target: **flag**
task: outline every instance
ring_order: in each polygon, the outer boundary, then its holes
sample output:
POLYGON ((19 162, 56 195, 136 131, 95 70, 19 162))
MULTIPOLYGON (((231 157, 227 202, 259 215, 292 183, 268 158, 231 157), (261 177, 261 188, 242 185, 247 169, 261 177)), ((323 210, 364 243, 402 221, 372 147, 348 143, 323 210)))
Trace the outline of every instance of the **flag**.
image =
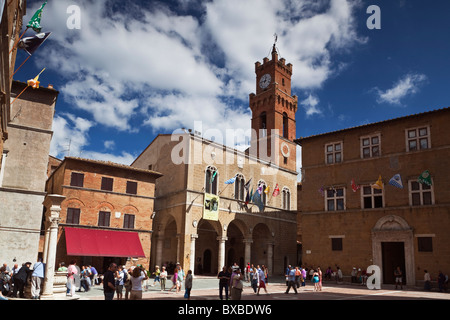
POLYGON ((226 181, 225 180, 225 184, 233 184, 235 181, 236 180, 236 176, 232 178, 231 178, 226 181))
POLYGON ((318 191, 321 195, 323 198, 325 194, 325 190, 324 186, 320 186, 322 187, 318 189, 318 191))
POLYGON ((250 179, 244 186, 244 188, 248 191, 249 191, 250 183, 252 179, 251 177, 250 179))
POLYGON ((39 87, 40 82, 38 80, 40 75, 45 69, 45 68, 33 79, 31 79, 27 81, 27 85, 32 87, 34 89, 40 88, 39 87))
POLYGON ((261 194, 259 192, 255 192, 252 198, 252 200, 258 207, 260 212, 264 211, 264 205, 261 198, 261 194))
POLYGON ((264 184, 260 183, 257 189, 258 193, 261 195, 263 191, 263 185, 264 184))
POLYGON ((357 192, 358 189, 360 189, 360 186, 355 183, 354 179, 353 178, 351 182, 352 190, 353 192, 357 192))
POLYGON ((277 196, 278 195, 280 191, 277 183, 276 186, 273 192, 272 196, 277 196))
POLYGON ((427 184, 425 185, 431 186, 432 184, 431 178, 430 174, 428 170, 425 170, 418 178, 418 182, 422 184, 427 184))
POLYGON ((217 174, 217 170, 216 172, 215 170, 210 180, 210 183, 214 183, 213 182, 217 174))
POLYGON ((268 194, 270 191, 270 186, 267 186, 265 190, 264 191, 265 194, 268 194))
POLYGON ((20 40, 18 46, 19 48, 24 50, 31 56, 39 47, 48 37, 51 33, 52 32, 47 32, 45 33, 39 33, 32 37, 26 37, 20 40))
POLYGON ((250 201, 250 193, 248 189, 247 192, 245 200, 245 206, 247 206, 250 201))
POLYGON ((32 28, 35 32, 39 33, 41 30, 40 22, 42 13, 44 7, 47 3, 47 1, 45 1, 41 6, 34 14, 30 20, 27 25, 27 28, 32 28))
POLYGON ((401 188, 402 190, 403 186, 402 180, 400 174, 396 174, 389 180, 389 184, 395 187, 400 188, 401 188))
POLYGON ((377 189, 381 189, 379 190, 383 189, 383 187, 381 175, 379 175, 379 177, 377 181, 373 184, 372 183, 372 188, 377 189))

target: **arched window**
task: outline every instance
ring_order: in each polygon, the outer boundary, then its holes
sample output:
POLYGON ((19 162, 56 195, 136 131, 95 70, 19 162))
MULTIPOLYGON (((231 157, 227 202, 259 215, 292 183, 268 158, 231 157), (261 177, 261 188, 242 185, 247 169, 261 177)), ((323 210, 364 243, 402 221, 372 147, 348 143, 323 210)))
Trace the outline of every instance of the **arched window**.
POLYGON ((283 116, 283 137, 285 138, 289 138, 288 136, 289 132, 288 127, 288 117, 286 113, 284 111, 283 116))
POLYGON ((265 137, 267 134, 267 119, 266 112, 262 112, 260 116, 261 124, 260 128, 262 131, 262 137, 265 137))
POLYGON ((212 166, 208 166, 205 173, 205 192, 217 195, 218 190, 217 185, 218 187, 218 176, 219 176, 217 168, 216 168, 212 166))
POLYGON ((235 187, 234 198, 237 200, 244 200, 244 190, 245 180, 243 175, 241 174, 237 174, 236 177, 235 183, 235 187))
POLYGON ((285 187, 283 187, 282 194, 282 206, 283 210, 290 210, 290 192, 289 188, 285 187))

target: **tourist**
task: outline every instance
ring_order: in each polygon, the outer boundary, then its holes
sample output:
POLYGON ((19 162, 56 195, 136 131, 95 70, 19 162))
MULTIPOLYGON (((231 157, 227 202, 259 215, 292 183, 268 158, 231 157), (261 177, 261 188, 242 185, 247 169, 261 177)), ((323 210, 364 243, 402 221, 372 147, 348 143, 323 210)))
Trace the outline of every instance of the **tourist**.
POLYGON ((115 263, 111 263, 107 271, 104 273, 103 278, 103 284, 105 300, 113 300, 114 295, 115 291, 115 278, 114 276, 117 269, 117 265, 115 263))
POLYGON ((17 292, 19 292, 19 297, 21 298, 25 298, 24 293, 24 289, 28 277, 31 272, 30 268, 31 264, 31 262, 26 262, 19 270, 14 276, 14 281, 13 298, 17 297, 17 292))
POLYGON ((439 292, 444 292, 446 291, 445 284, 446 278, 444 274, 443 274, 441 270, 439 270, 438 275, 438 288, 439 292))
POLYGON ((39 299, 41 290, 41 286, 43 282, 44 279, 45 267, 44 263, 42 262, 42 258, 39 258, 37 262, 35 263, 33 267, 33 271, 31 277, 31 291, 32 299, 39 299))
POLYGON ((299 289, 300 285, 301 272, 298 266, 296 266, 295 269, 295 283, 297 289, 298 287, 299 289))
POLYGON ((293 287, 295 294, 298 294, 297 289, 295 281, 296 278, 295 273, 296 275, 296 271, 294 268, 290 267, 290 269, 287 275, 286 275, 288 279, 288 287, 285 293, 286 294, 290 293, 289 292, 291 287, 293 287))
POLYGON ((91 275, 91 285, 94 286, 97 284, 98 284, 98 272, 94 266, 89 265, 88 268, 90 269, 91 275))
POLYGON ((74 260, 73 259, 70 263, 68 268, 67 269, 67 275, 68 279, 67 284, 67 295, 73 297, 74 297, 75 287, 75 276, 78 272, 78 270, 76 267, 76 261, 74 260))
POLYGON ((155 275, 155 278, 153 284, 150 286, 155 286, 156 282, 160 282, 159 283, 161 286, 160 276, 161 272, 158 265, 156 265, 155 268, 155 272, 151 273, 155 275))
POLYGON ((319 280, 320 282, 319 275, 319 274, 316 269, 315 271, 313 268, 312 281, 314 284, 314 291, 319 291, 319 280))
POLYGON ((118 269, 115 274, 115 287, 117 295, 117 300, 121 300, 123 295, 124 279, 124 274, 123 267, 119 265, 118 269))
POLYGON ((168 274, 167 273, 165 265, 164 267, 163 265, 162 270, 160 274, 160 279, 161 291, 163 291, 165 290, 165 286, 168 274))
POLYGON ((183 270, 180 264, 178 264, 177 267, 177 292, 180 292, 182 287, 182 284, 184 280, 185 275, 183 270))
POLYGON ((424 282, 425 280, 424 286, 424 290, 427 291, 431 291, 431 277, 427 270, 424 270, 424 282))
POLYGON ((59 265, 59 268, 56 270, 59 272, 67 272, 67 267, 65 266, 65 262, 61 262, 59 265))
POLYGON ((319 266, 317 269, 318 277, 319 277, 318 288, 319 290, 317 291, 322 291, 322 285, 323 275, 321 270, 319 266))
POLYGON ((174 271, 174 275, 172 277, 172 281, 173 285, 169 290, 169 292, 173 290, 172 289, 176 288, 175 289, 176 291, 178 280, 177 282, 178 273, 176 268, 174 271))
POLYGON ((357 272, 356 267, 353 267, 352 271, 351 272, 351 283, 356 283, 357 281, 357 272))
POLYGON ((302 281, 301 286, 304 287, 306 286, 306 276, 307 274, 305 268, 301 268, 301 278, 302 276, 301 281, 302 281))
POLYGON ((257 295, 259 295, 260 289, 263 288, 267 295, 268 293, 268 292, 266 288, 265 279, 265 275, 263 270, 258 266, 257 272, 258 276, 258 286, 257 295))
POLYGON ((123 269, 124 273, 124 280, 125 296, 125 300, 128 300, 131 292, 132 287, 131 278, 132 270, 130 267, 127 271, 126 268, 123 269))
POLYGON ((398 267, 394 270, 395 284, 395 290, 397 290, 397 287, 399 284, 402 291, 402 281, 403 283, 402 276, 402 272, 399 266, 396 266, 398 267))
POLYGON ((223 300, 223 289, 225 289, 225 297, 227 301, 228 299, 229 284, 231 276, 229 272, 228 273, 227 268, 228 267, 224 266, 221 272, 220 271, 217 277, 219 280, 219 294, 220 300, 223 300))
POLYGON ((130 300, 142 300, 142 281, 148 280, 148 276, 146 272, 139 267, 137 267, 133 269, 133 270, 131 278, 132 287, 130 296, 130 300))
POLYGON ((254 266, 251 270, 250 274, 251 282, 251 286, 253 289, 255 294, 256 292, 257 294, 258 282, 258 273, 255 267, 254 266))
POLYGON ((192 270, 188 270, 185 281, 185 295, 184 297, 188 300, 190 300, 190 295, 192 287, 193 281, 192 270))
POLYGON ((241 297, 243 289, 243 284, 242 282, 243 278, 241 274, 241 271, 239 267, 235 267, 233 273, 231 277, 231 300, 241 300, 241 297))

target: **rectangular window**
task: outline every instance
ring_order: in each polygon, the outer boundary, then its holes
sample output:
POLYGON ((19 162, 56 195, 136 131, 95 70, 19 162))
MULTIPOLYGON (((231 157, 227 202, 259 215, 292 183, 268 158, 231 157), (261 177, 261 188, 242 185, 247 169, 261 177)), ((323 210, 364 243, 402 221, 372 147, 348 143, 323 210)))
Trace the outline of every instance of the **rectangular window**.
POLYGON ((72 172, 71 175, 71 179, 70 186, 83 187, 84 183, 84 174, 82 173, 72 172))
POLYGON ((375 189, 370 186, 363 186, 362 189, 362 205, 364 209, 378 208, 382 208, 383 206, 383 190, 375 189))
POLYGON ((432 241, 432 237, 419 237, 417 238, 418 242, 418 251, 421 252, 433 252, 432 241))
POLYGON ((345 210, 345 203, 344 199, 345 197, 344 192, 344 188, 335 188, 327 190, 326 195, 326 211, 340 211, 345 210))
POLYGON ((431 143, 430 138, 430 131, 429 127, 419 127, 417 128, 407 129, 406 132, 407 147, 407 151, 415 151, 422 150, 430 148, 431 143))
POLYGON ((126 193, 129 194, 137 194, 137 182, 133 181, 127 181, 126 189, 126 193))
POLYGON ((66 223, 69 224, 79 224, 80 222, 80 211, 82 211, 78 208, 67 208, 67 212, 66 223))
POLYGON ((113 178, 106 177, 102 177, 101 188, 101 190, 109 191, 113 191, 113 178))
POLYGON ((98 226, 107 227, 111 226, 110 225, 110 221, 111 213, 107 211, 99 211, 99 215, 98 226))
POLYGON ((417 181, 409 181, 410 203, 411 206, 415 206, 430 205, 434 204, 434 197, 433 190, 432 186, 429 186, 425 184, 420 183, 417 181))
POLYGON ((325 145, 325 157, 326 164, 329 164, 340 163, 343 161, 342 148, 342 142, 335 142, 337 143, 332 143, 325 145))
POLYGON ((331 238, 332 251, 342 251, 343 249, 343 243, 342 238, 331 238))
POLYGON ((134 229, 135 221, 135 215, 128 214, 124 214, 124 223, 123 228, 128 229, 134 229))
POLYGON ((376 157, 380 156, 380 134, 361 138, 361 157, 363 158, 367 158, 376 157))

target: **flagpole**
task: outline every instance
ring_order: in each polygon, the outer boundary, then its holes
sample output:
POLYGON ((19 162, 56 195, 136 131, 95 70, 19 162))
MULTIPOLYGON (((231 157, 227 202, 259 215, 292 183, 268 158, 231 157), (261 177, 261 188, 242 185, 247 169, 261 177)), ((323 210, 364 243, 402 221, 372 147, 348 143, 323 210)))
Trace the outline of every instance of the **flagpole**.
POLYGON ((17 97, 16 95, 16 98, 9 104, 12 105, 20 96, 29 86, 28 85, 25 87, 26 88, 22 90, 22 93, 21 91, 17 97))
POLYGON ((17 72, 24 64, 31 56, 30 54, 24 62, 23 60, 23 62, 14 72, 11 76, 10 79, 10 81, 17 72))
POLYGON ((16 47, 21 39, 29 28, 30 27, 26 27, 25 31, 24 31, 17 41, 13 46, 14 47, 10 50, 9 54, 11 54, 11 53, 16 47))

